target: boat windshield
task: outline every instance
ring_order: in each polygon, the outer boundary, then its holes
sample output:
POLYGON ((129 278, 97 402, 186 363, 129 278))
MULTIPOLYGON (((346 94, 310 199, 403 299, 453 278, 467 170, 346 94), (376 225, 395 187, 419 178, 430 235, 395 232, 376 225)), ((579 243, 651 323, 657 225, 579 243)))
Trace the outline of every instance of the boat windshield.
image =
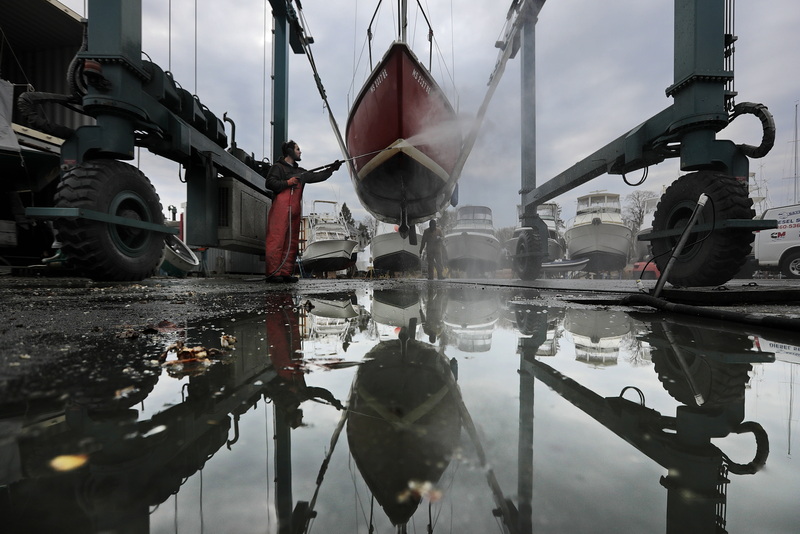
POLYGON ((487 233, 493 233, 494 229, 492 219, 492 213, 490 208, 482 206, 464 206, 457 211, 457 221, 452 231, 469 230, 487 233))
POLYGON ((457 211, 457 221, 466 220, 487 220, 491 222, 492 218, 492 212, 490 208, 483 206, 464 206, 457 211))
POLYGON ((548 203, 537 206, 537 214, 544 220, 556 220, 557 216, 557 204, 552 203, 548 203))
POLYGON ((349 236, 342 229, 338 228, 331 228, 319 227, 314 229, 313 234, 312 240, 334 240, 332 239, 341 240, 348 239, 349 236))
POLYGON ((591 213, 614 212, 621 212, 619 195, 611 194, 606 195, 594 195, 578 198, 577 213, 591 213))

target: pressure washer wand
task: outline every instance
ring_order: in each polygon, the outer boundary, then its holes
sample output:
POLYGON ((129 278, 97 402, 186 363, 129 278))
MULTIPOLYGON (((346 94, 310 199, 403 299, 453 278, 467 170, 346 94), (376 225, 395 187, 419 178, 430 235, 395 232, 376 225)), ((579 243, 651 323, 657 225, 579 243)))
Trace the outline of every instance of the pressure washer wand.
POLYGON ((337 164, 338 163, 343 163, 375 154, 385 151, 395 149, 394 147, 382 149, 367 153, 355 156, 342 160, 338 160, 334 162, 309 170, 308 172, 314 172, 328 168, 337 164))

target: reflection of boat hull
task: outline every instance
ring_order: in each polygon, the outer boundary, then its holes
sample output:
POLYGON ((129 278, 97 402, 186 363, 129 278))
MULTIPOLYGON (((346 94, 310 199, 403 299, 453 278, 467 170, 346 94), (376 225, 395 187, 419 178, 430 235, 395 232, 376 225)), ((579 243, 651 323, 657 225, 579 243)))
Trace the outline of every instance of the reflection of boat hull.
POLYGON ((430 345, 412 339, 405 342, 394 340, 383 342, 368 353, 358 371, 350 402, 347 435, 352 456, 367 485, 394 525, 406 524, 417 509, 422 496, 409 490, 414 483, 436 483, 443 474, 459 441, 461 425, 459 406, 447 358, 430 345))
POLYGON ((565 314, 564 323, 564 329, 570 333, 575 346, 577 360, 597 365, 616 365, 620 344, 630 332, 632 327, 632 321, 629 315, 623 312, 613 312, 605 310, 577 309, 568 309, 565 314))
POLYGON ((358 316, 358 312, 353 301, 349 298, 335 299, 329 299, 310 297, 307 301, 306 305, 310 312, 317 316, 331 318, 339 318, 348 319, 358 316))
POLYGON ((453 332, 457 348, 465 352, 473 353, 488 352, 491 348, 493 331, 500 317, 500 303, 495 294, 469 288, 458 288, 448 293, 447 305, 443 320, 445 325, 453 332))
POLYGON ((411 319, 418 319, 420 316, 420 300, 419 295, 416 291, 393 290, 376 290, 373 295, 371 315, 376 322, 387 325, 400 327, 408 325, 411 319))
POLYGON ((309 272, 328 272, 346 269, 354 264, 356 260, 356 256, 355 251, 358 244, 356 241, 347 239, 333 239, 329 240, 320 240, 308 244, 302 254, 302 266, 304 271, 309 272))
POLYGON ((374 236, 370 241, 374 268, 383 271, 399 272, 419 269, 420 263, 420 259, 418 251, 418 246, 410 244, 409 239, 403 239, 398 232, 388 232, 374 236))
POLYGON ((448 267, 468 272, 483 273, 496 270, 500 256, 501 246, 497 238, 493 235, 482 233, 463 231, 464 232, 450 234, 445 237, 445 243, 448 267))
POLYGON ((356 192, 363 206, 379 220, 389 222, 401 222, 401 205, 406 209, 408 225, 427 220, 449 202, 455 186, 449 179, 461 149, 461 134, 455 126, 456 115, 452 107, 430 74, 419 62, 405 43, 394 42, 357 97, 351 110, 346 129, 347 149, 354 156, 367 155, 353 159, 351 173, 356 192))
POLYGON ((567 243, 568 255, 571 259, 588 258, 589 262, 587 269, 593 272, 619 270, 625 266, 631 241, 631 230, 620 223, 604 222, 599 216, 593 219, 599 223, 590 221, 582 224, 576 224, 566 230, 565 237, 567 243))

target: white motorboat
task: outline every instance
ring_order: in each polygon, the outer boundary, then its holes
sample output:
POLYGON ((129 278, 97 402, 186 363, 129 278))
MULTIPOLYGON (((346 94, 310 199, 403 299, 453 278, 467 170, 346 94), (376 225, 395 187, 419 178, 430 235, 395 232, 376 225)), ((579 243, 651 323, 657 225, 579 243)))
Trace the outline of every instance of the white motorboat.
POLYGON ((492 220, 492 210, 485 206, 464 206, 457 209, 456 224, 449 233, 445 235, 445 245, 447 264, 450 268, 466 272, 468 276, 474 277, 497 270, 501 255, 501 245, 496 235, 492 220))
POLYGON ((313 211, 308 215, 303 217, 303 228, 306 239, 301 254, 301 263, 303 271, 307 273, 339 271, 347 268, 355 264, 357 257, 357 250, 358 242, 352 237, 349 229, 341 214, 337 202, 332 201, 316 200, 313 204, 313 211))
POLYGON ((544 203, 536 207, 538 216, 546 223, 548 231, 548 250, 549 262, 565 259, 566 245, 563 234, 562 222, 559 217, 559 206, 555 203, 544 203))
POLYGON ((622 221, 619 195, 605 192, 594 192, 578 198, 576 215, 565 233, 568 257, 572 259, 589 258, 589 263, 586 269, 591 272, 614 271, 623 269, 626 264, 631 244, 631 231, 622 221))
POLYGON ((649 241, 639 241, 638 236, 652 232, 653 228, 653 220, 655 211, 660 200, 660 197, 644 199, 644 211, 641 225, 635 236, 634 248, 635 260, 642 261, 646 261, 652 257, 651 249, 649 241))
MULTIPOLYGON (((419 244, 411 244, 410 239, 404 239, 399 232, 399 226, 382 222, 378 222, 375 233, 370 242, 373 266, 375 270, 393 273, 415 270, 419 269, 420 265, 419 244)), ((411 231, 416 233, 416 228, 411 231)))

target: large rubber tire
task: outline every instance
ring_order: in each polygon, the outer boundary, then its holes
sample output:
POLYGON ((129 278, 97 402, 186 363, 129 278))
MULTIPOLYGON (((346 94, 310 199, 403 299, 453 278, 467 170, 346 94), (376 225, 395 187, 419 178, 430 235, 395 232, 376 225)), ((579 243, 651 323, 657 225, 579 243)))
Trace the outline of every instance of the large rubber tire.
MULTIPOLYGON (((78 218, 74 219, 58 219, 54 222, 58 237, 63 244, 63 252, 67 255, 69 263, 91 279, 102 281, 138 281, 152 275, 161 263, 164 252, 164 234, 125 226, 78 218)), ((86 162, 68 171, 61 179, 55 197, 55 206, 62 208, 83 208, 150 223, 164 224, 164 217, 160 200, 153 186, 145 175, 132 166, 116 160, 95 160, 86 162)))
MULTIPOLYGON (((653 229, 659 231, 685 227, 701 194, 705 193, 709 198, 696 224, 711 223, 718 225, 728 219, 752 219, 755 214, 747 189, 732 177, 711 171, 701 171, 683 176, 674 182, 663 195, 654 214, 653 229)), ((732 279, 745 263, 755 236, 750 229, 722 229, 708 233, 698 232, 690 235, 681 253, 677 258, 666 279, 675 286, 714 286, 723 284, 732 279)), ((659 271, 664 272, 673 249, 678 243, 680 235, 652 240, 652 249, 659 271)))
POLYGON ((781 266, 781 273, 788 278, 793 279, 800 278, 800 251, 795 251, 788 254, 783 260, 781 266))
POLYGON ((541 272, 541 268, 543 256, 540 254, 541 250, 541 243, 539 234, 534 230, 525 230, 519 237, 517 242, 516 253, 513 259, 513 264, 514 270, 518 277, 523 280, 534 280, 538 278, 541 272))

